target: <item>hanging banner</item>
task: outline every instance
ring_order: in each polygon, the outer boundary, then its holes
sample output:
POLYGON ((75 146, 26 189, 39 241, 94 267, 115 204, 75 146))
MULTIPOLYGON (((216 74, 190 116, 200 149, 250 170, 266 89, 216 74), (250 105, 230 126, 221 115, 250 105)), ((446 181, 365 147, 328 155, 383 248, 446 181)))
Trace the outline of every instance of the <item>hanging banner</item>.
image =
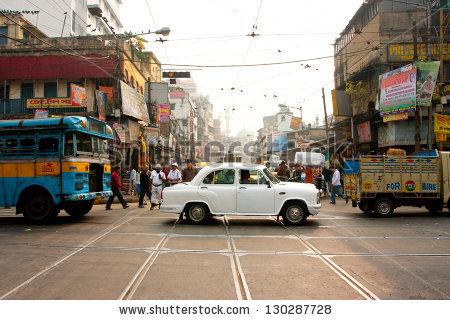
POLYGON ((301 126, 301 120, 303 120, 299 117, 291 117, 291 119, 290 128, 295 131, 299 131, 301 126))
POLYGON ((170 106, 168 105, 159 105, 159 122, 162 123, 169 123, 170 121, 170 106))
POLYGON ((440 61, 430 61, 426 62, 420 61, 416 62, 417 74, 417 95, 416 104, 419 106, 430 106, 435 88, 436 83, 439 71, 440 61))
POLYGON ((75 84, 71 84, 71 102, 72 106, 81 107, 87 107, 87 97, 85 88, 77 85, 75 84))
POLYGON ((35 114, 34 118, 37 119, 47 119, 48 117, 48 110, 38 109, 35 110, 35 114))
POLYGON ((106 109, 107 97, 107 93, 97 90, 96 91, 96 101, 98 110, 99 120, 102 121, 106 121, 106 109))
POLYGON ((408 120, 408 112, 404 112, 406 113, 400 113, 388 115, 383 116, 383 121, 384 123, 396 121, 408 120))
POLYGON ((114 103, 113 88, 114 87, 99 86, 99 91, 101 91, 107 93, 107 104, 114 103))
POLYGON ((122 110, 123 114, 130 116, 148 123, 150 122, 146 101, 145 96, 139 93, 134 89, 122 81, 120 81, 121 94, 122 100, 122 110))
POLYGON ((411 110, 415 110, 416 104, 416 89, 417 71, 413 64, 408 65, 384 74, 380 76, 381 89, 380 90, 380 112, 381 116, 399 113, 403 113, 411 110))
POLYGON ((450 116, 446 115, 443 115, 435 113, 434 116, 434 131, 437 133, 446 134, 450 134, 450 116))
POLYGON ((148 145, 156 146, 158 142, 158 128, 150 127, 145 127, 144 130, 144 134, 145 140, 148 145))
POLYGON ((121 143, 129 143, 130 141, 129 129, 127 125, 119 124, 113 124, 113 127, 121 143))
POLYGON ((371 134, 370 121, 367 121, 360 124, 358 124, 357 128, 358 132, 359 140, 360 143, 364 143, 371 142, 371 134))

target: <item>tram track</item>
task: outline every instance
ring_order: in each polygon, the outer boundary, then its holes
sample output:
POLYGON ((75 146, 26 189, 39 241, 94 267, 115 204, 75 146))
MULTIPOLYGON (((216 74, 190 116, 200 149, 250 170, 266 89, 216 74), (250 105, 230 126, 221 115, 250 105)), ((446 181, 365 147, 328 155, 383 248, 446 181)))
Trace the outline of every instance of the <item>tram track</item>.
POLYGON ((367 288, 361 283, 354 278, 330 259, 331 258, 324 254, 320 251, 307 240, 306 240, 297 234, 289 227, 285 225, 280 221, 273 217, 271 217, 275 222, 283 227, 292 235, 305 246, 317 256, 326 266, 340 277, 344 281, 358 293, 367 300, 381 300, 378 296, 367 288))

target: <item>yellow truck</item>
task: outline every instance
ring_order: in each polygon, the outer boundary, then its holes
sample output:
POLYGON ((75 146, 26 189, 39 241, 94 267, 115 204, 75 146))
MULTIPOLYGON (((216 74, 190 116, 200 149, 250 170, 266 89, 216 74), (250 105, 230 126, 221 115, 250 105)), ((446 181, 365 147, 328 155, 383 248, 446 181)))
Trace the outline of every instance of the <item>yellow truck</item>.
POLYGON ((344 183, 345 195, 351 199, 354 207, 358 206, 364 213, 371 214, 382 217, 392 215, 395 208, 402 206, 415 206, 420 207, 424 206, 432 213, 436 213, 447 207, 450 211, 450 152, 438 152, 432 156, 424 155, 402 156, 364 156, 357 160, 348 161, 344 170, 344 183))

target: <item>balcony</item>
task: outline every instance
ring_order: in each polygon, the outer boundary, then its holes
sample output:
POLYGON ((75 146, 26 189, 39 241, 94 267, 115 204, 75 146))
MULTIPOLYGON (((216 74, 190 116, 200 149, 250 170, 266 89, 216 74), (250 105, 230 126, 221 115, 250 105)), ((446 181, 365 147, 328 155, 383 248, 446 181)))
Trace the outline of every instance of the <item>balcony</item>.
MULTIPOLYGON (((12 99, 6 100, 0 99, 0 115, 3 119, 7 115, 33 115, 35 109, 31 108, 27 108, 27 99, 12 99)), ((49 115, 54 114, 67 114, 86 113, 88 108, 84 107, 76 108, 69 107, 64 108, 43 108, 49 111, 49 115)))

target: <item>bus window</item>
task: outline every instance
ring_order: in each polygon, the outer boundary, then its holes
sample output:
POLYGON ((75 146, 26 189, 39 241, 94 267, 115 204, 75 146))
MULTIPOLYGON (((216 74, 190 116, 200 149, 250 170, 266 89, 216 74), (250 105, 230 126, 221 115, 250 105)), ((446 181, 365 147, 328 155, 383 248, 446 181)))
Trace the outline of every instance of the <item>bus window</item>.
POLYGON ((15 154, 17 153, 17 149, 18 143, 17 139, 7 139, 5 144, 5 148, 4 152, 6 156, 15 154))
POLYGON ((90 135, 82 133, 76 133, 77 152, 92 153, 92 138, 90 135))
POLYGON ((35 139, 33 138, 25 138, 20 140, 20 145, 21 149, 20 152, 24 154, 33 154, 35 149, 35 139))
POLYGON ((104 156, 108 157, 109 155, 108 140, 104 139, 106 140, 101 139, 99 142, 100 142, 100 151, 102 156, 104 156))
POLYGON ((59 149, 58 147, 59 143, 59 139, 55 137, 41 137, 39 138, 38 147, 39 153, 57 153, 59 149))
POLYGON ((74 156, 74 144, 73 133, 66 133, 65 135, 64 152, 64 156, 74 156))

